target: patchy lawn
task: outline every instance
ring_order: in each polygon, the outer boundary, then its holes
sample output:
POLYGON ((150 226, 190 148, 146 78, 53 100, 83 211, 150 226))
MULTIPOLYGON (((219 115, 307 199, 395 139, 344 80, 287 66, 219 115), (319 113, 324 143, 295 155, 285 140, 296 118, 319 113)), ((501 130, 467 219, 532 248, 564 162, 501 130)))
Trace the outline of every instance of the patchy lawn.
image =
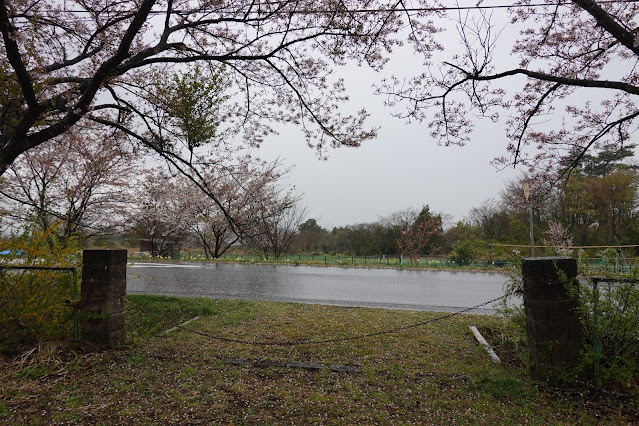
POLYGON ((462 315, 419 326, 411 326, 441 317, 441 313, 417 312, 281 303, 169 298, 154 296, 129 296, 127 327, 129 345, 116 350, 85 353, 82 347, 48 343, 24 352, 3 355, 0 376, 0 424, 96 423, 100 424, 297 423, 341 424, 460 423, 520 424, 525 423, 584 424, 639 422, 637 395, 596 394, 587 390, 562 390, 545 387, 528 379, 519 336, 498 317, 462 315), (477 325, 507 363, 496 365, 474 339, 468 325, 477 325), (350 340, 300 345, 274 345, 270 343, 309 340, 315 342, 339 339, 350 340), (196 316, 201 317, 185 326, 198 332, 179 329, 164 334, 167 329, 196 316), (350 337, 400 329, 359 339, 350 337), (255 342, 250 344, 221 340, 216 337, 255 342))

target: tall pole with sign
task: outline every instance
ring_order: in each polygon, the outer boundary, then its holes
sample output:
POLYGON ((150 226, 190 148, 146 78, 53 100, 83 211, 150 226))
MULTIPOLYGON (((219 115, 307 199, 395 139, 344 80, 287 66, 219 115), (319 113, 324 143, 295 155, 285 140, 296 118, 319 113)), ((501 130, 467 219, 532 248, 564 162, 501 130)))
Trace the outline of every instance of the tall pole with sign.
POLYGON ((529 217, 530 239, 531 253, 531 257, 535 257, 534 239, 533 224, 533 211, 532 200, 530 197, 530 185, 526 182, 524 185, 524 195, 529 207, 529 217))

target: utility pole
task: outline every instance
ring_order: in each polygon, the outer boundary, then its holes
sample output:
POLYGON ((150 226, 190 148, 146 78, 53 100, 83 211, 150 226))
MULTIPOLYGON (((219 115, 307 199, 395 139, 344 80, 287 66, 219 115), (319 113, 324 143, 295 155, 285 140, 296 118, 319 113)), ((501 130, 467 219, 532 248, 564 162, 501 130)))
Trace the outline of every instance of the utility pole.
POLYGON ((530 196, 530 186, 527 181, 524 185, 524 195, 529 207, 529 219, 530 237, 531 257, 535 257, 534 239, 533 224, 533 209, 532 200, 530 196))

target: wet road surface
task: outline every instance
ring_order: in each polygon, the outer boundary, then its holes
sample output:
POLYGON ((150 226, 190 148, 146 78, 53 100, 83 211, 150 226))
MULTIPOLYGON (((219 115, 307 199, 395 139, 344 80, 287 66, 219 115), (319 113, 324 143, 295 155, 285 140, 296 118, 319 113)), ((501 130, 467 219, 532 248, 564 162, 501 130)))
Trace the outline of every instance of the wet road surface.
MULTIPOLYGON (((167 295, 309 303, 348 306, 377 307, 381 308, 454 312, 480 304, 503 294, 503 286, 507 279, 506 275, 495 273, 456 272, 446 271, 379 269, 221 263, 136 263, 127 267, 127 293, 132 294, 156 294, 167 295)), ((486 305, 472 313, 493 313, 493 305, 486 305)))

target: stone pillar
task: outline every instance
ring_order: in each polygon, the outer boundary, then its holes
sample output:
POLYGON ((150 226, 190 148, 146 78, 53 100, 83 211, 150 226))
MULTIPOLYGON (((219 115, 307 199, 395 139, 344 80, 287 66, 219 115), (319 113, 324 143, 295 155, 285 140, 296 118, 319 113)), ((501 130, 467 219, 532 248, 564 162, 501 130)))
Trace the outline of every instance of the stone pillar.
POLYGON ((583 328, 576 309, 578 305, 576 299, 569 294, 574 289, 574 296, 578 290, 576 259, 564 257, 541 257, 539 258, 525 258, 522 263, 523 277, 524 304, 530 356, 530 372, 535 380, 551 380, 561 370, 576 366, 580 361, 580 353, 583 348, 583 328), (562 280, 557 272, 562 270, 567 280, 562 280))
POLYGON ((123 299, 126 294, 126 272, 127 250, 83 250, 82 282, 81 287, 82 306, 80 314, 80 326, 83 339, 102 347, 112 347, 124 344, 125 338, 124 326, 125 316, 125 303, 123 299))

